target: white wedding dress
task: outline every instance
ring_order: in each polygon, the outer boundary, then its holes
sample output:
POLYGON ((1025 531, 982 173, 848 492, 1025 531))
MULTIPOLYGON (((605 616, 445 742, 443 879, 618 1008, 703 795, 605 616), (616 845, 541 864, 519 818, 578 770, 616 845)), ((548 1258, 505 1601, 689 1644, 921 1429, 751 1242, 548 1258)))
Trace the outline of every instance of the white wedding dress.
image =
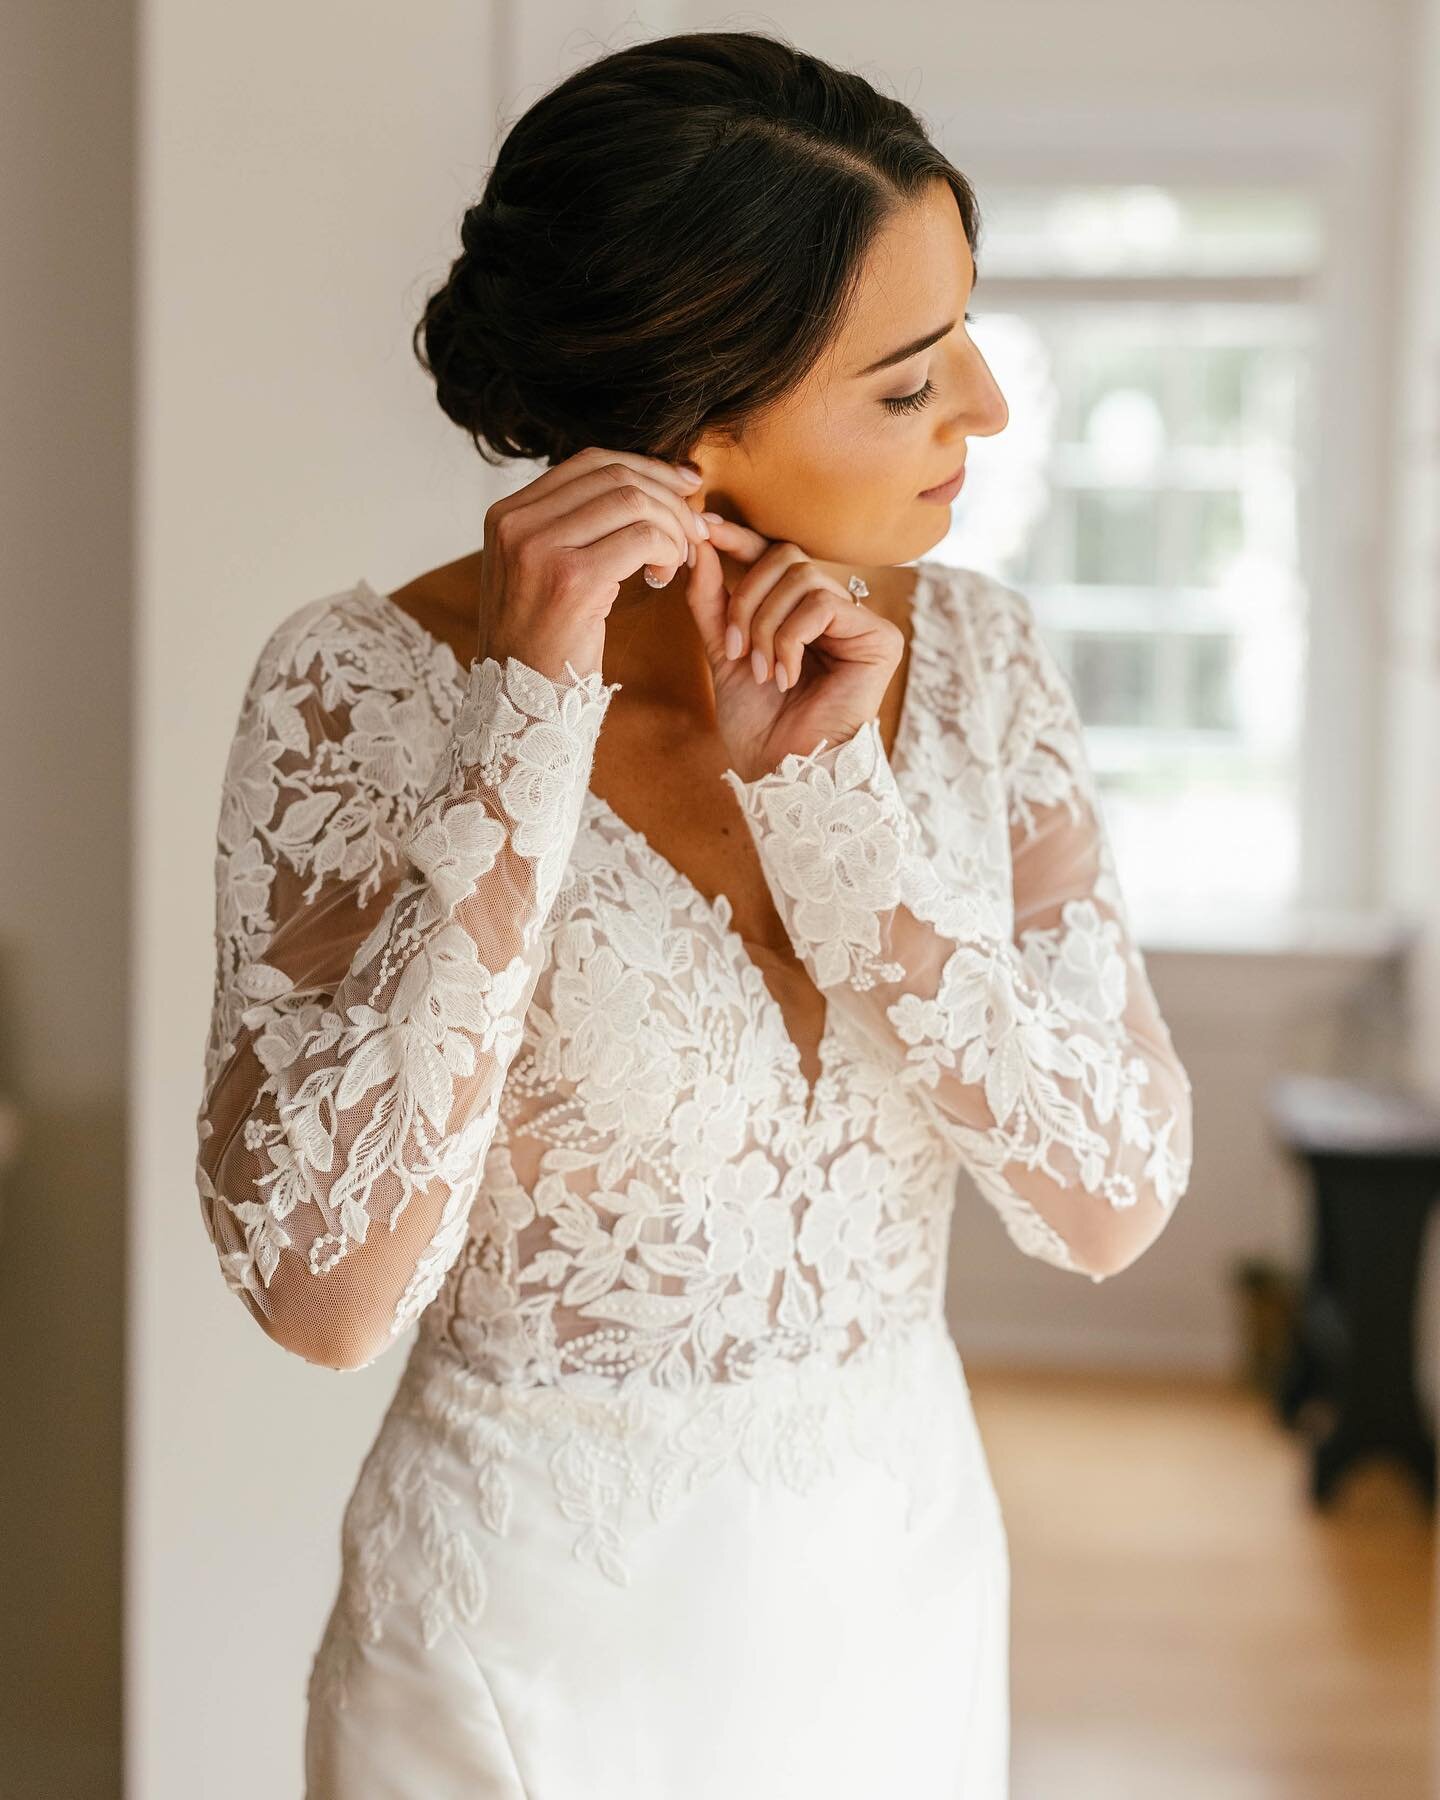
POLYGON ((217 862, 217 973, 198 1128, 201 1210, 227 1282, 277 1344, 338 1371, 366 1367, 418 1319, 418 1334, 342 1521, 342 1582, 310 1675, 306 1800, 1001 1800, 1008 1790, 1008 1566, 1005 1529, 943 1307, 952 1205, 964 1170, 1022 1252, 1097 1281, 1135 1259, 1161 1230, 1190 1176, 1191 1094, 1126 919, 1070 693, 1021 594, 985 574, 920 562, 903 716, 889 757, 875 721, 747 783, 726 771, 787 932, 828 1007, 815 1088, 724 896, 706 897, 588 787, 593 750, 613 692, 596 671, 553 680, 515 659, 469 666, 367 582, 300 607, 264 643, 246 690, 224 782, 217 862))

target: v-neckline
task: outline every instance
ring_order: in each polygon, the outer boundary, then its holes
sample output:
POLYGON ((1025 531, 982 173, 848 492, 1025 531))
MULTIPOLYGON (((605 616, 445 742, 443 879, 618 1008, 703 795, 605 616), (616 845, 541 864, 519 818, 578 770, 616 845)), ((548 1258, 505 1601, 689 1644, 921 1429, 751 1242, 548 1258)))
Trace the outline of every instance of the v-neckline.
MULTIPOLYGON (((799 1048, 787 1025, 784 1011, 744 939, 732 924, 733 909, 727 895, 706 896, 693 879, 657 849, 642 830, 625 819, 587 782, 586 798, 595 813, 607 820, 615 832, 663 872, 707 919, 741 971, 754 971, 762 1005, 767 1009, 786 1054, 792 1073, 806 1091, 801 1117, 807 1135, 816 1122, 821 1095, 828 1088, 832 1071, 835 1007, 823 993, 824 1009, 821 1033, 815 1049, 818 1069, 813 1085, 806 1079, 799 1048)), ((912 590, 906 680, 893 742, 887 758, 897 779, 908 766, 920 708, 919 688, 928 672, 920 663, 929 646, 924 609, 930 604, 932 585, 939 579, 929 563, 918 561, 912 565, 917 577, 912 590)), ((454 666, 457 686, 463 687, 469 673, 450 645, 427 628, 389 595, 361 577, 358 585, 406 621, 429 647, 439 647, 454 666)))

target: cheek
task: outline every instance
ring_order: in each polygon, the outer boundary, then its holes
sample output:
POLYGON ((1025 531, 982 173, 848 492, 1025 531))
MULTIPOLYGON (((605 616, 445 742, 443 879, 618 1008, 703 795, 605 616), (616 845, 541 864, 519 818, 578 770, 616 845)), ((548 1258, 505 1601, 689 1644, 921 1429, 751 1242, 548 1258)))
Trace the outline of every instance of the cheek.
POLYGON ((912 422, 893 419, 882 413, 877 423, 855 420, 846 433, 834 433, 811 459, 809 477, 815 489, 811 504, 823 506, 827 525, 851 530, 862 526, 882 529, 893 524, 898 509, 914 501, 934 458, 927 458, 928 445, 912 422))
POLYGON ((874 416, 857 415, 823 434, 810 448, 810 469, 835 490, 845 490, 848 498, 863 505, 867 494, 891 492, 906 461, 914 462, 914 448, 897 424, 877 407, 874 416))
POLYGON ((761 531, 760 515, 812 522, 855 502, 856 495, 863 492, 876 466, 876 448, 835 427, 808 417, 768 436, 761 454, 753 452, 746 482, 752 518, 761 531))
POLYGON ((893 456, 881 439, 857 431, 846 438, 834 437, 812 456, 804 475, 808 507, 822 511, 828 523, 847 520, 856 521, 882 515, 892 508, 897 470, 893 456))
POLYGON ((897 508, 916 494, 929 467, 921 434, 878 408, 841 412, 823 408, 789 420, 783 430, 774 427, 752 451, 742 503, 751 525, 768 537, 792 537, 801 542, 832 542, 838 534, 850 538, 856 531, 893 524, 897 508))

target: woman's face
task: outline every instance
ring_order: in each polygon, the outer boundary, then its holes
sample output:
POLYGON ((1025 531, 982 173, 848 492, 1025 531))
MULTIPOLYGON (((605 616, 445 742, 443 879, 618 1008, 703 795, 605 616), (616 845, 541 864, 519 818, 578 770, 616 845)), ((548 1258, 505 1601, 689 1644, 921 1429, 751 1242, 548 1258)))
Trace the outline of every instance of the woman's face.
POLYGON ((963 322, 976 271, 954 196, 947 183, 937 179, 921 199, 904 205, 884 228, 867 260, 849 320, 805 380, 752 424, 737 447, 701 439, 689 453, 705 475, 702 504, 749 525, 766 537, 794 542, 815 560, 874 565, 900 564, 922 556, 950 530, 950 504, 921 498, 922 491, 948 481, 965 463, 968 437, 998 433, 1009 422, 1006 402, 963 322))

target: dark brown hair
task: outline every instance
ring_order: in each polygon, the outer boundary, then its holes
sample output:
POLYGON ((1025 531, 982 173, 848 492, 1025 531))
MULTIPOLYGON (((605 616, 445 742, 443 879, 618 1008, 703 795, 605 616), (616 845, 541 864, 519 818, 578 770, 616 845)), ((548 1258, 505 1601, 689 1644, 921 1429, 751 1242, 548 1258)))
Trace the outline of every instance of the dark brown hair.
POLYGON ((938 178, 951 185, 973 255, 979 232, 979 206, 970 184, 931 140, 916 113, 859 77, 761 32, 694 32, 663 37, 605 55, 567 77, 533 104, 508 131, 478 200, 463 216, 460 254, 414 330, 414 353, 436 382, 438 403, 490 463, 519 457, 556 464, 591 443, 675 460, 707 431, 736 442, 748 420, 803 379, 841 324, 872 240, 895 207, 938 178))

